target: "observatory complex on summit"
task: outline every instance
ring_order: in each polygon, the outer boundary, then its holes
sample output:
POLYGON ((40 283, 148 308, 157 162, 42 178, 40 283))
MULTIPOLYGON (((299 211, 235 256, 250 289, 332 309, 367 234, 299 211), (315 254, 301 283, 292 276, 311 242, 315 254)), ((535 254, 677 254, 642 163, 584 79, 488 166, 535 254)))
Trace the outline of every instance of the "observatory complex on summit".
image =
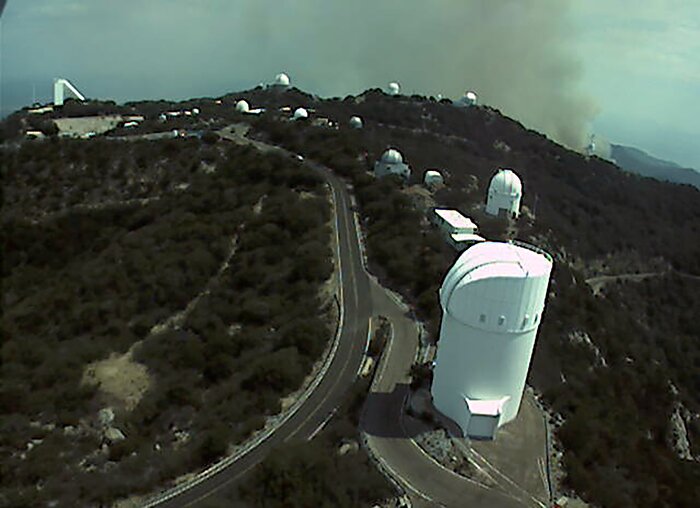
POLYGON ((457 424, 465 436, 492 440, 497 429, 515 418, 518 412, 539 324, 542 316, 552 265, 552 258, 544 251, 524 243, 481 242, 467 249, 457 260, 448 272, 439 291, 439 296, 443 313, 431 391, 435 408, 457 424))

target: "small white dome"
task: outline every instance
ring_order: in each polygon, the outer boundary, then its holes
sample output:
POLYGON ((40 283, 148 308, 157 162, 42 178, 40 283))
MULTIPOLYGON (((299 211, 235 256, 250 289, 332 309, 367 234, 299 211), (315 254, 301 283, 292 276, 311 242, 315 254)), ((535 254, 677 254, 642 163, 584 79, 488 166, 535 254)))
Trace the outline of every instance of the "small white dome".
POLYGON ((349 123, 350 127, 354 128, 359 129, 363 127, 363 123, 362 119, 358 116, 352 116, 349 121, 349 123))
POLYGON ((281 73, 276 75, 275 79, 275 83, 276 85, 285 86, 289 86, 290 84, 290 79, 288 75, 284 73, 281 73))
POLYGON ((492 177, 489 187, 489 194, 494 193, 501 195, 512 196, 522 196, 522 183, 519 177, 510 169, 499 169, 497 173, 492 177))
POLYGON ((304 119, 308 118, 309 115, 306 109, 300 107, 295 110, 293 114, 293 118, 296 120, 297 119, 304 119))
POLYGON ((453 102, 456 106, 465 107, 474 106, 478 103, 478 98, 476 93, 472 91, 467 91, 461 98, 453 102))
POLYGON ((391 95, 398 95, 400 92, 400 85, 396 82, 390 82, 388 85, 388 93, 391 95))
POLYGON ((382 163, 393 164, 399 164, 403 163, 403 158, 400 152, 394 149, 388 149, 382 154, 381 159, 382 163))
POLYGON ((195 108, 192 109, 192 114, 197 115, 200 113, 200 109, 195 107, 195 108))
POLYGON ((236 111, 245 113, 249 111, 250 109, 249 103, 245 100, 238 100, 235 106, 236 111))
POLYGON ((441 173, 437 170, 427 170, 424 175, 424 183, 427 185, 439 185, 444 183, 444 179, 441 173))

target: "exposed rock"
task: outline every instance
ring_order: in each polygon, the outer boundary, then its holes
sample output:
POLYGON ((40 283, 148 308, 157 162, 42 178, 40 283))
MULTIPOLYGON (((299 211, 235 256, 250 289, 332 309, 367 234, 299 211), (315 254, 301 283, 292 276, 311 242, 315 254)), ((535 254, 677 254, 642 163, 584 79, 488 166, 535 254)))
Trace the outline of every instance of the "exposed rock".
POLYGON ((115 427, 109 427, 104 434, 105 438, 111 443, 113 443, 127 439, 123 432, 119 429, 115 427))
POLYGON ((667 438, 667 442, 669 446, 677 455, 681 460, 694 460, 691 450, 686 427, 682 414, 682 404, 677 403, 670 419, 669 432, 667 438))
POLYGON ((79 430, 77 427, 70 425, 63 427, 63 434, 68 437, 71 437, 76 436, 79 434, 79 430))
POLYGON ((607 367, 607 362, 602 354, 600 350, 592 341, 588 333, 584 331, 574 330, 568 334, 568 338, 571 343, 578 344, 583 344, 591 350, 594 354, 596 358, 596 363, 600 366, 607 367))
POLYGON ((338 450, 338 454, 342 456, 350 453, 354 453, 359 450, 359 446, 358 442, 354 440, 350 440, 345 442, 341 444, 338 450))
POLYGON ((113 409, 111 407, 107 407, 102 409, 98 411, 98 418, 99 424, 103 427, 109 427, 114 421, 115 417, 113 409))

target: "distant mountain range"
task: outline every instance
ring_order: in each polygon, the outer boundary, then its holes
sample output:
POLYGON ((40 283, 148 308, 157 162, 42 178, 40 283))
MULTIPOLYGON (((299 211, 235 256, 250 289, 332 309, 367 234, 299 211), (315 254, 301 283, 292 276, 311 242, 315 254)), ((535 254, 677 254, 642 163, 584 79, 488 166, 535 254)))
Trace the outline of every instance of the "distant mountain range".
POLYGON ((611 147, 611 157, 616 161, 617 165, 626 171, 648 177, 651 177, 659 180, 692 185, 700 189, 700 171, 690 168, 685 168, 675 163, 656 158, 637 148, 612 144, 611 147))

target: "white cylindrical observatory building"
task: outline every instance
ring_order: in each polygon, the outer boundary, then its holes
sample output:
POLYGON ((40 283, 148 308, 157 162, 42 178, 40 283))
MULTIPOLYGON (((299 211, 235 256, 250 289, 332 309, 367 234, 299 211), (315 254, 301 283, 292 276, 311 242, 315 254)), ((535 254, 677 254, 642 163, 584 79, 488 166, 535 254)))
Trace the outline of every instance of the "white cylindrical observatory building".
POLYGON ((521 180, 511 169, 499 169, 497 173, 492 178, 489 185, 485 212, 491 215, 504 215, 512 217, 518 217, 520 210, 520 204, 523 192, 521 180))
POLYGON ((458 424, 465 436, 492 439, 497 428, 514 419, 518 413, 537 332, 543 311, 552 265, 552 257, 541 249, 522 243, 483 242, 470 247, 458 259, 446 275, 439 293, 443 313, 431 392, 435 408, 458 424))

